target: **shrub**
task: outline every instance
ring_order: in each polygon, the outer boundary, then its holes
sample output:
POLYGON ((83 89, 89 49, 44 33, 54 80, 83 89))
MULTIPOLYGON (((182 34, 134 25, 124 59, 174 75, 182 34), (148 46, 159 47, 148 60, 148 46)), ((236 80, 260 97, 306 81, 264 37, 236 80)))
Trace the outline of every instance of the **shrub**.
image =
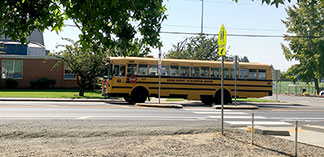
POLYGON ((6 78, 8 79, 5 79, 5 84, 6 88, 7 88, 11 89, 18 88, 18 81, 14 79, 10 78, 6 78))
POLYGON ((37 80, 34 80, 30 81, 30 87, 33 88, 46 89, 53 88, 55 86, 56 82, 56 80, 50 80, 46 78, 41 78, 37 80))

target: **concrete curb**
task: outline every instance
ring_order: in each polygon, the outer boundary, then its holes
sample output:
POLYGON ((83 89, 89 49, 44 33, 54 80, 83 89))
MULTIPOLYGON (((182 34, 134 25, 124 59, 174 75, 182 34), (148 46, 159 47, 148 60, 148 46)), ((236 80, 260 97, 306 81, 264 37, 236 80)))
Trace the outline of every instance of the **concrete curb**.
POLYGON ((183 108, 183 106, 178 104, 164 104, 150 103, 136 103, 135 106, 151 107, 164 108, 183 108))
MULTIPOLYGON (((224 109, 258 109, 258 106, 252 105, 224 105, 224 109)), ((215 105, 211 108, 220 109, 221 109, 221 105, 215 105)))
POLYGON ((305 125, 301 127, 302 129, 312 131, 324 133, 324 127, 323 126, 313 125, 305 125))
POLYGON ((65 99, 55 98, 57 99, 53 98, 0 98, 0 101, 47 101, 64 102, 117 102, 121 101, 122 103, 122 100, 116 99, 65 99))
MULTIPOLYGON (((290 136, 290 135, 289 131, 279 130, 274 130, 273 128, 269 128, 261 126, 254 126, 254 132, 258 134, 267 135, 283 136, 290 136)), ((248 126, 247 129, 248 132, 251 132, 251 126, 248 126)))

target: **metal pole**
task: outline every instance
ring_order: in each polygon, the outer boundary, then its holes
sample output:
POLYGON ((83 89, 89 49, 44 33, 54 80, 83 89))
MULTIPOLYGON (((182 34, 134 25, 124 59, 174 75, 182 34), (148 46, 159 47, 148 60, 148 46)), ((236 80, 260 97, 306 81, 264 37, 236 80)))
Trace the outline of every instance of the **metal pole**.
POLYGON ((235 64, 234 62, 234 67, 235 75, 234 73, 235 77, 235 98, 234 105, 237 105, 237 100, 236 102, 237 96, 237 73, 238 65, 237 67, 238 61, 238 56, 234 56, 235 64))
POLYGON ((252 113, 252 117, 251 130, 251 145, 253 145, 254 131, 254 113, 252 113))
POLYGON ((278 101, 278 81, 276 81, 276 101, 278 101))
POLYGON ((204 5, 204 0, 200 0, 202 1, 202 8, 201 21, 201 34, 203 34, 203 19, 204 5))
POLYGON ((161 81, 161 67, 162 67, 161 63, 162 65, 161 60, 161 48, 159 51, 159 66, 158 64, 159 68, 158 66, 159 70, 158 68, 159 72, 159 83, 158 94, 158 99, 159 97, 158 101, 159 105, 160 103, 160 95, 161 81))
POLYGON ((296 121, 295 124, 295 142, 294 146, 295 152, 295 157, 297 157, 297 146, 298 140, 297 142, 298 138, 298 121, 296 121))
POLYGON ((221 72, 221 123, 222 135, 224 135, 224 56, 222 56, 221 72))

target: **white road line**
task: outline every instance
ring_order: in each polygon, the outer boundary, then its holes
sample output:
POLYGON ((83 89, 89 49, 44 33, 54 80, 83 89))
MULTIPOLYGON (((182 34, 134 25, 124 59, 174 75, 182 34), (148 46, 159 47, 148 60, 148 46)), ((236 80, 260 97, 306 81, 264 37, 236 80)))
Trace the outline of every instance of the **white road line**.
MULTIPOLYGON (((192 111, 212 111, 210 112, 216 111, 220 111, 222 110, 210 109, 183 109, 181 110, 192 111)), ((233 111, 229 109, 228 109, 224 109, 224 111, 233 111)))
MULTIPOLYGON (((291 124, 286 122, 278 121, 255 121, 254 124, 257 125, 293 125, 291 124)), ((251 125, 251 121, 225 121, 225 123, 228 123, 232 125, 251 125)))
POLYGON ((78 119, 87 119, 92 117, 90 116, 84 116, 77 118, 78 119))
MULTIPOLYGON (((249 116, 234 116, 224 115, 224 118, 231 119, 250 119, 253 117, 249 116)), ((254 119, 269 119, 267 117, 259 116, 254 116, 254 119)), ((207 116, 210 118, 218 118, 218 119, 222 117, 219 115, 215 116, 207 116)))
POLYGON ((205 117, 197 117, 193 116, 191 117, 173 116, 6 116, 0 115, 0 118, 62 118, 77 119, 81 119, 98 118, 147 118, 148 120, 152 120, 149 118, 156 119, 198 119, 202 120, 207 118, 205 117))
POLYGON ((303 117, 305 118, 291 117, 272 117, 269 119, 273 119, 288 120, 324 120, 324 118, 311 118, 303 117))
MULTIPOLYGON (((228 112, 224 112, 224 114, 239 115, 246 115, 249 113, 239 112, 232 112, 226 111, 228 112)), ((194 112, 192 113, 201 114, 212 114, 210 115, 215 114, 221 114, 221 112, 194 112)))

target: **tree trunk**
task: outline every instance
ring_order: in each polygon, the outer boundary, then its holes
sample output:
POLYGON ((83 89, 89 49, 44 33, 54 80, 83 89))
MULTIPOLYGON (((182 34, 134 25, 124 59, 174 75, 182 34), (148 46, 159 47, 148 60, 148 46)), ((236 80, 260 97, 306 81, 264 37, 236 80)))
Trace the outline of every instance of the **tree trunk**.
POLYGON ((79 96, 84 96, 85 89, 83 88, 85 87, 81 87, 79 92, 79 96))
POLYGON ((319 82, 317 78, 314 78, 315 86, 317 96, 318 95, 320 91, 319 84, 319 82))

